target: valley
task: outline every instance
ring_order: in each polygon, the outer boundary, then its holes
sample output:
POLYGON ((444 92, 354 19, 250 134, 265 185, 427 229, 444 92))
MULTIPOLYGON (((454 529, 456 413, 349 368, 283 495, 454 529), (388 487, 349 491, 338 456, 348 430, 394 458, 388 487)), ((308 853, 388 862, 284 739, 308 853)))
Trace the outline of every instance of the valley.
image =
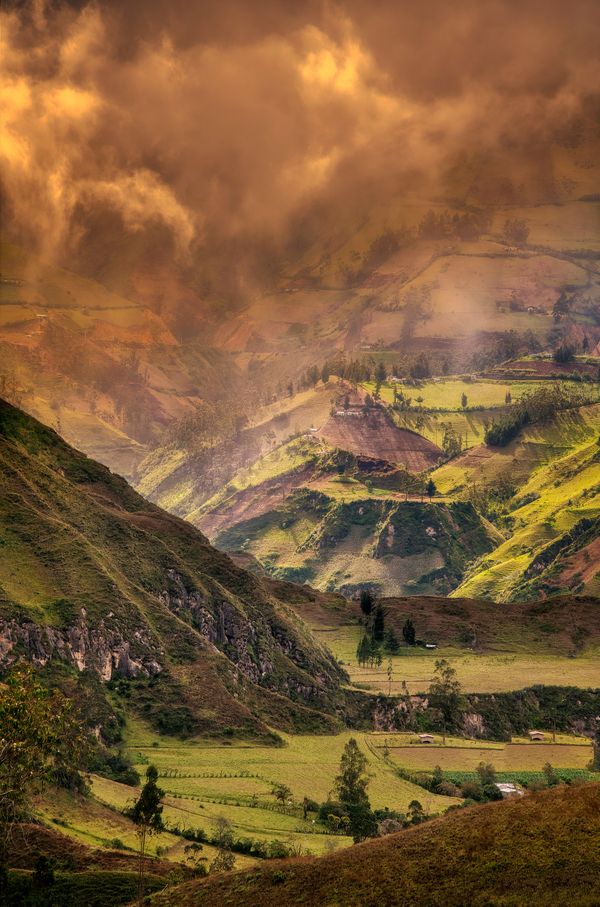
POLYGON ((597 91, 600 18, 592 0, 433 3, 351 0, 288 3, 5 0, 0 11, 2 74, 0 166, 0 904, 4 907, 570 907, 599 907, 600 852, 600 96, 597 91))

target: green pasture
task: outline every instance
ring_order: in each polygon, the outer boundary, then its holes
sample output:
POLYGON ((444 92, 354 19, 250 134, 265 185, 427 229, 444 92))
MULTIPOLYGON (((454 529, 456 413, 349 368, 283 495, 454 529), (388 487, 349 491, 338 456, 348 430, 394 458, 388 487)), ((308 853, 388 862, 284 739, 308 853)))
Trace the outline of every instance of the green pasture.
MULTIPOLYGON (((299 805, 305 796, 319 802, 326 800, 333 790, 343 748, 350 737, 354 736, 367 756, 371 778, 369 792, 373 807, 405 810, 418 793, 415 786, 397 777, 372 746, 370 735, 358 731, 326 736, 301 736, 285 735, 283 747, 244 745, 216 745, 198 741, 183 742, 168 738, 157 738, 143 723, 132 721, 126 738, 127 750, 141 772, 147 760, 157 766, 160 776, 160 783, 168 795, 169 810, 178 812, 180 821, 187 810, 191 822, 209 828, 219 815, 225 815, 232 823, 237 835, 269 839, 283 835, 292 836, 315 853, 330 847, 309 818, 305 823, 298 807, 282 813, 272 793, 275 784, 285 784, 291 789, 294 802, 299 805)), ((110 803, 127 794, 127 787, 99 780, 94 782, 94 792, 110 803)), ((452 799, 423 793, 419 798, 429 812, 440 812, 453 803, 452 799)))
MULTIPOLYGON (((400 693, 405 682, 410 693, 426 692, 432 680, 436 660, 443 657, 447 659, 457 672, 458 679, 466 692, 491 693, 518 690, 535 684, 600 688, 600 659, 593 656, 570 657, 554 655, 542 655, 509 651, 497 654, 482 654, 466 653, 453 649, 437 649, 427 653, 420 649, 401 649, 402 654, 391 657, 392 665, 391 693, 400 693)), ((329 647, 344 666, 352 683, 374 692, 389 693, 390 687, 387 672, 389 657, 385 657, 381 667, 364 667, 357 665, 356 650, 362 630, 357 626, 347 626, 335 629, 313 628, 314 633, 320 641, 329 647)))
MULTIPOLYGON (((525 381, 506 382, 489 379, 464 380, 456 377, 445 379, 433 379, 420 382, 416 385, 398 381, 386 383, 381 387, 380 396, 383 401, 389 404, 394 403, 394 388, 406 397, 411 399, 411 405, 436 410, 459 411, 466 409, 462 405, 462 394, 467 396, 467 408, 472 407, 496 408, 505 406, 507 393, 510 392, 513 402, 532 393, 541 386, 541 382, 525 381)), ((364 383, 364 389, 373 396, 375 389, 373 381, 364 383)))
POLYGON ((587 744, 575 743, 509 743, 493 748, 487 745, 458 746, 450 745, 443 746, 439 737, 437 744, 417 744, 405 746, 388 746, 390 760, 399 767, 414 770, 432 771, 438 765, 445 771, 475 771, 480 762, 491 763, 498 772, 541 771, 548 761, 555 768, 585 769, 592 757, 592 747, 588 740, 587 744))

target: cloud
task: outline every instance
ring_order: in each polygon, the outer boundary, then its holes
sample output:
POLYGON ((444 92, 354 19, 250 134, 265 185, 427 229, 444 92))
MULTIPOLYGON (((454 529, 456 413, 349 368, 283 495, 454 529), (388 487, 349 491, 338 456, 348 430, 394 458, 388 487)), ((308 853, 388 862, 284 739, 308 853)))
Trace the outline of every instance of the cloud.
POLYGON ((84 234, 89 243, 104 222, 98 212, 117 214, 125 235, 160 225, 172 238, 174 255, 183 260, 237 247, 282 250, 314 206, 342 219, 349 205, 366 210, 392 194, 451 191, 448 175, 459 160, 502 154, 508 169, 524 155, 534 155, 592 102, 599 77, 600 16, 593 0, 500 2, 421 0, 376 3, 354 0, 339 3, 217 0, 207 3, 149 2, 36 3, 6 3, 2 13, 3 100, 0 152, 6 230, 51 257, 74 251, 84 234))

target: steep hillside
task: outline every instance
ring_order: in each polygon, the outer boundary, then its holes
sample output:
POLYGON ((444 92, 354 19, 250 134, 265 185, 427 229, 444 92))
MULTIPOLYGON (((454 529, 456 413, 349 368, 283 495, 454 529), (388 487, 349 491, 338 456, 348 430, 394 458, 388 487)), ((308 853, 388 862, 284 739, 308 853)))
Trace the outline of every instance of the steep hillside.
POLYGON ((531 901, 546 907, 596 904, 597 881, 600 874, 600 831, 597 820, 600 803, 600 788, 597 784, 574 787, 562 786, 518 799, 458 811, 432 822, 316 860, 293 860, 262 869, 185 884, 155 897, 153 903, 173 907, 219 907, 234 904, 238 907, 274 907, 283 904, 330 907, 372 907, 410 905, 425 907, 502 904, 516 906, 531 901))
POLYGON ((323 424, 340 389, 334 379, 314 388, 277 401, 260 409, 249 421, 249 425, 224 442, 202 445, 201 431, 192 420, 187 430, 169 443, 159 446, 140 463, 134 478, 135 486, 142 494, 161 506, 180 516, 194 520, 201 506, 231 480, 241 470, 248 468, 274 447, 323 424))
POLYGON ((317 435, 332 447, 347 451, 360 456, 382 460, 397 465, 401 464, 411 473, 419 473, 435 465, 444 454, 438 447, 417 433, 396 426, 384 408, 377 406, 366 408, 353 405, 337 409, 319 431, 317 435))
POLYGON ((130 475, 152 446, 158 442, 168 425, 231 395, 245 398, 242 372, 226 354, 209 347, 205 339, 187 338, 184 344, 161 315, 139 301, 110 292, 102 284, 63 269, 44 264, 17 247, 3 242, 0 246, 0 386, 4 395, 63 434, 69 441, 124 474, 130 475))
POLYGON ((373 497, 364 486, 351 485, 348 498, 344 499, 345 485, 341 485, 339 495, 332 479, 333 494, 304 487, 286 496, 283 502, 253 518, 245 519, 216 535, 215 543, 225 551, 250 553, 274 576, 296 582, 308 582, 317 588, 352 595, 366 585, 385 595, 416 593, 445 593, 455 587, 471 559, 479 553, 491 551, 497 542, 494 531, 480 519, 472 505, 459 502, 449 504, 402 500, 400 495, 373 497))
POLYGON ((52 431, 3 401, 0 406, 0 652, 3 667, 22 652, 47 670, 106 682, 122 678, 117 687, 133 707, 162 732, 183 733, 270 735, 266 723, 280 727, 326 729, 337 725, 341 671, 287 606, 274 585, 266 586, 213 549, 195 528, 146 502, 109 470, 69 447, 52 431))
POLYGON ((478 563, 454 593, 460 596, 483 597, 498 601, 530 599, 562 591, 600 593, 598 549, 600 506, 600 455, 598 445, 600 405, 556 415, 551 423, 532 427, 505 448, 477 448, 439 470, 434 476, 443 487, 458 490, 465 482, 471 486, 493 488, 495 484, 508 483, 511 487, 510 497, 501 510, 506 541, 478 563))

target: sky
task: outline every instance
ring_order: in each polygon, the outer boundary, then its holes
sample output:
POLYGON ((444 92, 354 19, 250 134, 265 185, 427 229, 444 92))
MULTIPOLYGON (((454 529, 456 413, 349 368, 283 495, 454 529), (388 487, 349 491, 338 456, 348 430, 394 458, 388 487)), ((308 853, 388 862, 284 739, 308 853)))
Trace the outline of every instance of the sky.
POLYGON ((127 0, 81 3, 4 1, 1 17, 0 166, 3 232, 49 259, 62 260, 89 248, 106 249, 114 236, 138 238, 160 231, 174 259, 184 262, 232 248, 265 260, 306 241, 352 212, 356 216, 388 197, 453 195, 456 171, 474 160, 502 160, 508 176, 528 161, 534 166, 551 142, 584 128, 600 129, 600 8, 596 0, 455 0, 304 2, 289 0, 207 0, 198 4, 182 0, 127 0))

